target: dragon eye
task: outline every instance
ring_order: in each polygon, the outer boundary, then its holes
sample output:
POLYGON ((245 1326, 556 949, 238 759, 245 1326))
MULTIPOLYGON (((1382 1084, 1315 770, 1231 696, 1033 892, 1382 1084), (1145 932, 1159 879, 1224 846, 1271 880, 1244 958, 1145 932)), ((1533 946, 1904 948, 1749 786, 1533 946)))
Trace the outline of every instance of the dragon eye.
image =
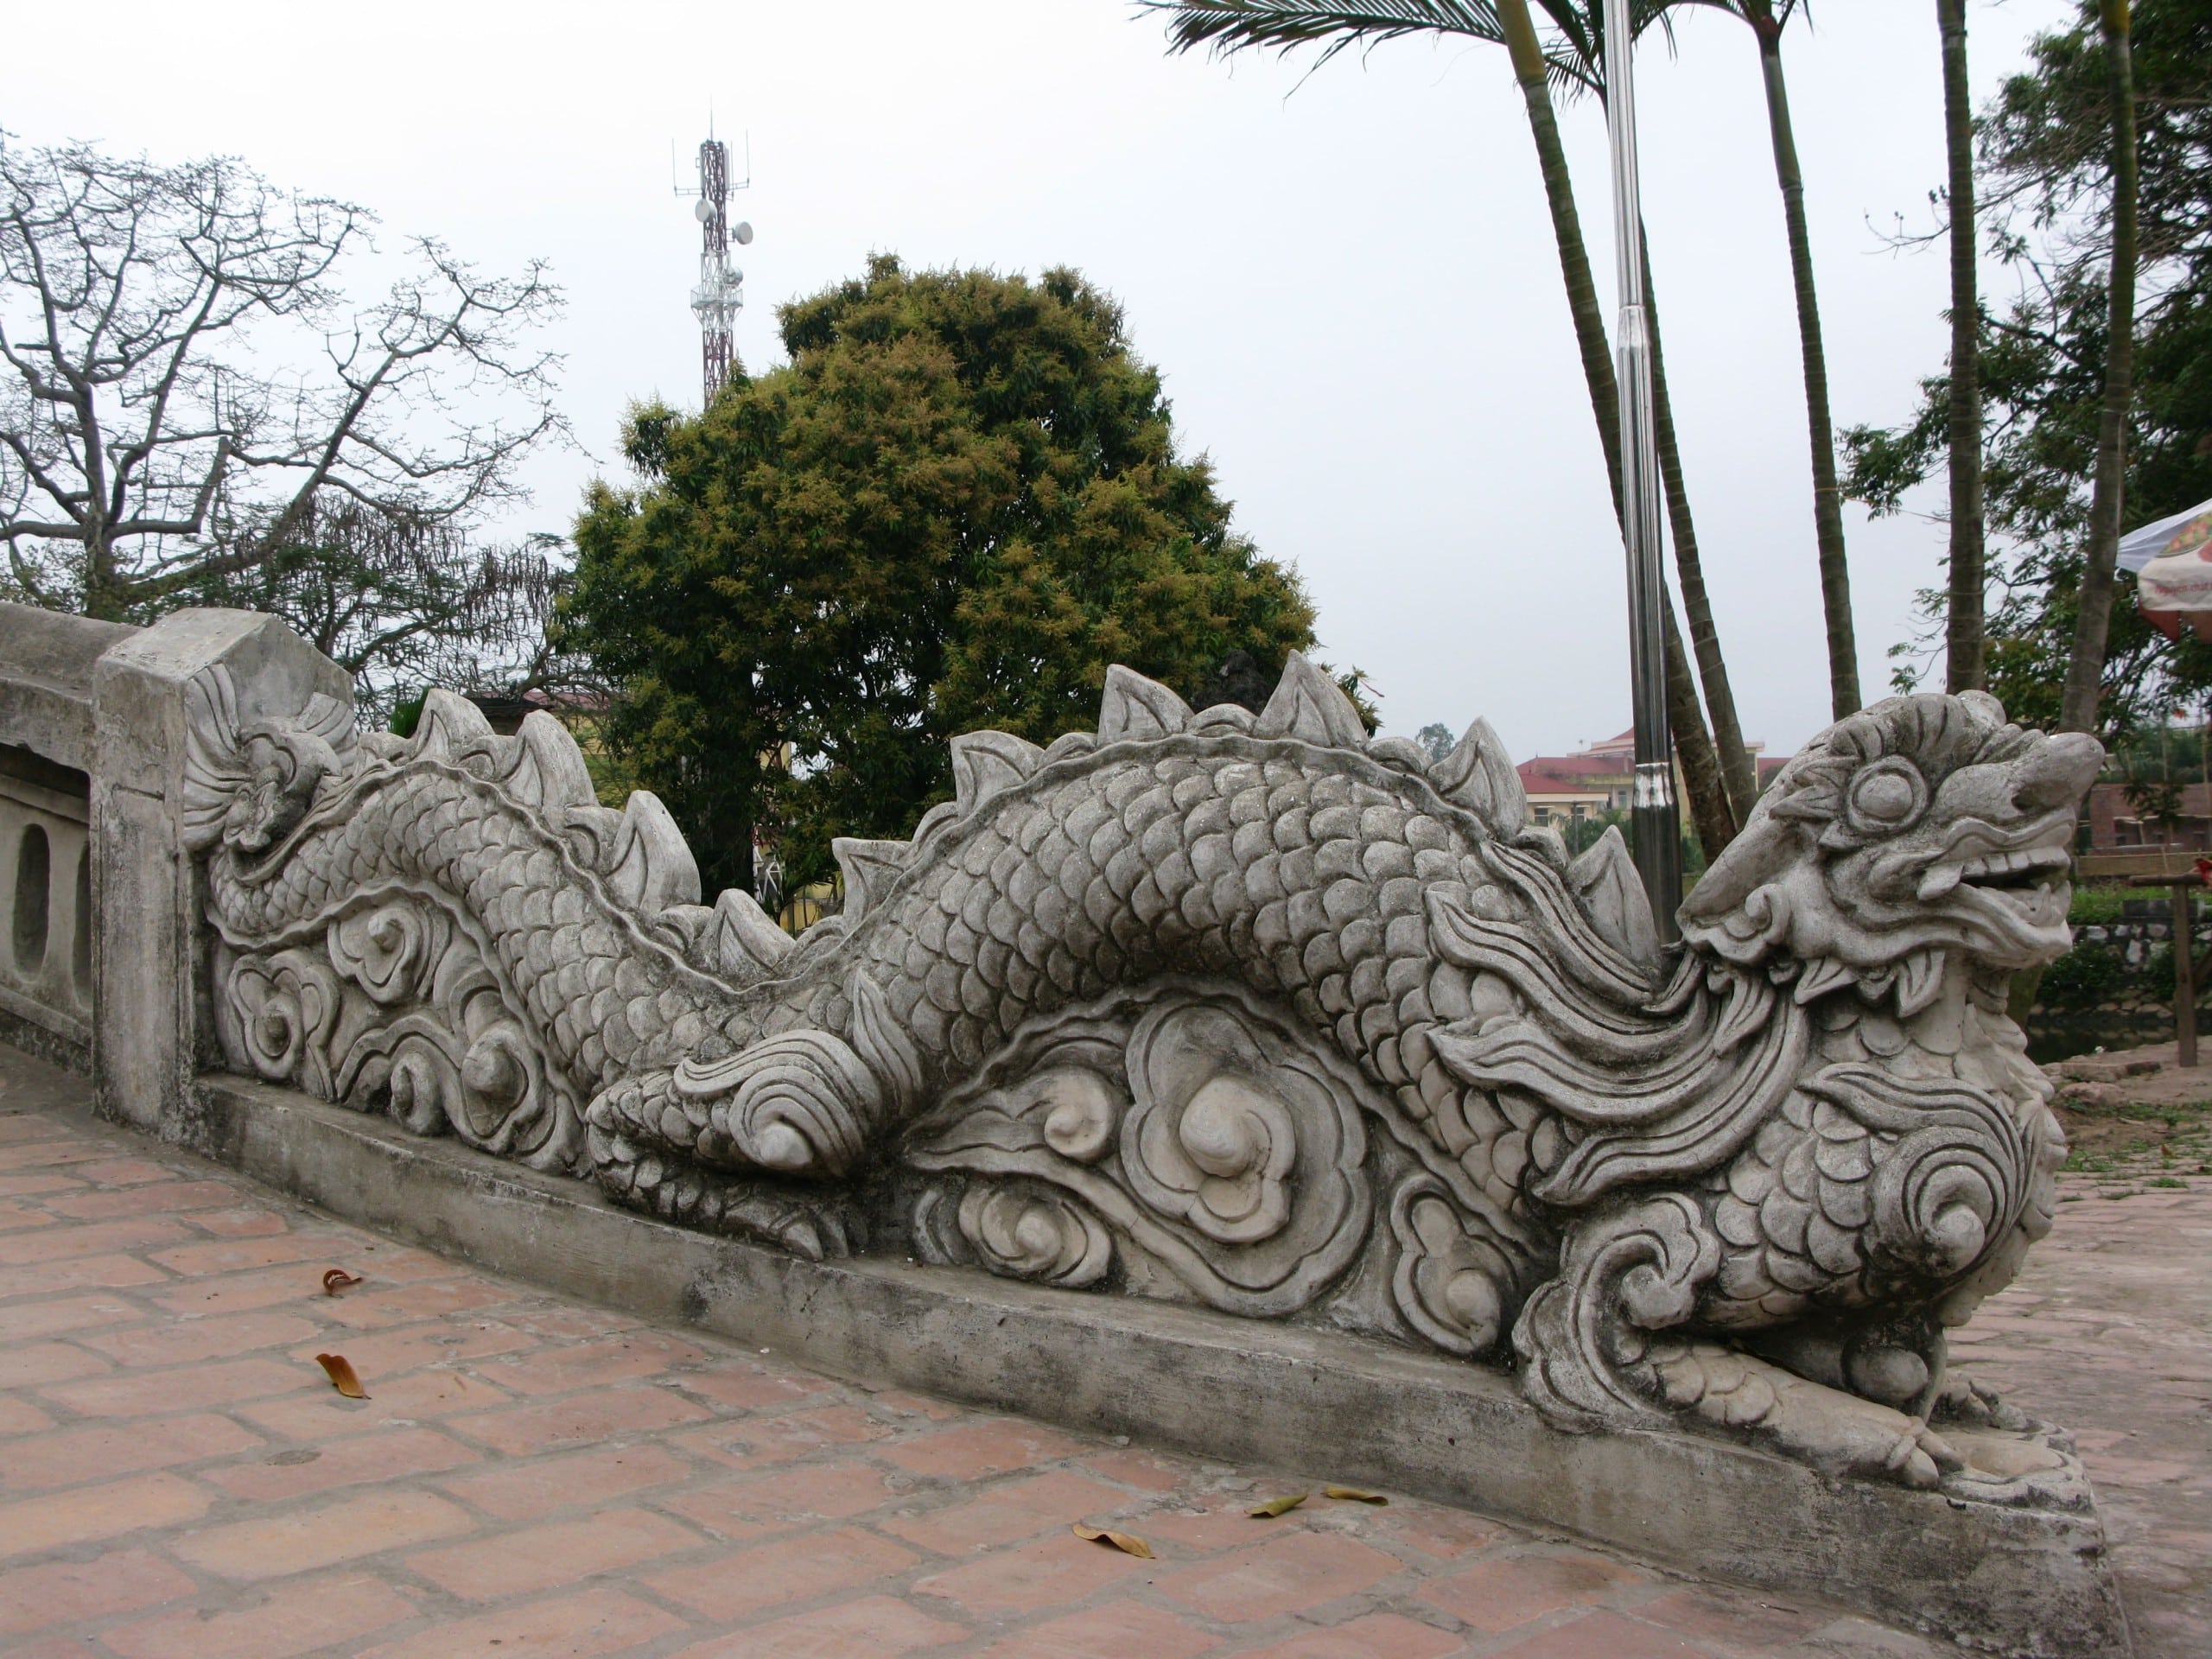
POLYGON ((1904 760, 1893 758, 1878 761, 1863 769, 1851 784, 1847 810, 1854 826, 1863 831, 1881 832, 1897 830, 1916 817, 1927 804, 1927 786, 1917 770, 1904 760))

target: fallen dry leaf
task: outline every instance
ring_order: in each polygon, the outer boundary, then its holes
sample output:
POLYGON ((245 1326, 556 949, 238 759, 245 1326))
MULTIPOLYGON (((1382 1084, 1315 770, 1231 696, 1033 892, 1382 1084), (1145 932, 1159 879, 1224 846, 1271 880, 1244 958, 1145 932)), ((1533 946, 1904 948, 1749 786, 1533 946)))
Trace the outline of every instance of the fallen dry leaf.
POLYGON ((363 1282, 362 1278, 344 1269, 334 1268, 327 1271, 322 1276, 322 1286, 327 1295, 335 1296, 344 1290, 363 1282))
POLYGON ((1154 1559, 1154 1554, 1147 1541, 1141 1536, 1125 1532, 1097 1529, 1077 1522, 1071 1530, 1079 1538, 1107 1544, 1131 1556, 1145 1559, 1154 1559))
POLYGON ((1324 1495, 1332 1499, 1352 1501, 1377 1505, 1387 1505, 1389 1501, 1385 1496, 1354 1487, 1332 1484, 1324 1488, 1324 1495))
POLYGON ((1293 1495, 1281 1496, 1265 1501, 1247 1512, 1254 1518, 1270 1518, 1278 1517, 1301 1505, 1310 1495, 1306 1492, 1301 1491, 1293 1495))
POLYGON ((343 1396, 356 1399, 368 1398, 350 1362, 340 1355, 325 1353, 315 1356, 317 1362, 326 1372, 336 1390, 343 1396))

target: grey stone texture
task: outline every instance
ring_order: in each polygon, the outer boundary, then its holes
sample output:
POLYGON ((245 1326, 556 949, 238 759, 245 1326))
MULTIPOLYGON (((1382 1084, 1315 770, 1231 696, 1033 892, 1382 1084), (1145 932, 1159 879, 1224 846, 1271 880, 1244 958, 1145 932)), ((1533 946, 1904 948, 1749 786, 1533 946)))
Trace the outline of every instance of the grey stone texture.
MULTIPOLYGON (((501 738, 467 702, 434 691, 412 738, 354 734, 344 677, 268 618, 199 611, 107 645, 90 672, 95 1077, 107 1113, 321 1185, 257 1135, 327 1136, 334 1118, 193 1077, 217 1065, 544 1175, 583 1177, 625 1209, 744 1243, 712 1246, 747 1320, 822 1319, 810 1352, 832 1369, 977 1377, 974 1395, 1092 1421, 1075 1367, 1148 1382, 1179 1367, 1230 1408, 1214 1433, 1262 1436, 1386 1408, 1411 1416, 1363 1427, 1378 1471, 1436 1458, 1435 1423, 1465 1421, 1483 1476, 1444 1456, 1441 1478, 1485 1502, 1661 1554, 1737 1515, 1749 1580, 1845 1561, 1870 1606, 1910 1584, 1945 1628, 2031 1652, 2049 1629, 2094 1652, 2120 1642, 2081 1469, 2061 1437, 1945 1370, 1946 1340, 2049 1227, 2063 1137, 2005 1002, 2010 975, 2064 950, 2071 823, 2102 755, 2093 740, 2020 731, 1987 696, 1897 698, 1838 723, 1791 762, 1682 909, 1683 947, 1663 953, 1618 833, 1570 860, 1554 831, 1530 825, 1513 766, 1484 721, 1437 764, 1402 740, 1373 741, 1329 677, 1294 655, 1266 707, 1191 709, 1163 686, 1110 670, 1097 728, 1040 747, 997 732, 954 741, 956 793, 903 842, 840 842, 847 910, 794 943, 739 892, 703 906, 691 854, 653 796, 600 806, 574 741, 543 713, 501 738), (1353 1382, 1411 1367, 1459 1390, 1453 1401, 1353 1382)), ((437 1179, 348 1156, 393 1211, 450 1205, 437 1179)), ((1191 1411, 1163 1403, 1130 1423, 1178 1440, 1191 1411)), ((575 1221, 529 1230, 565 1262, 575 1221)), ((452 1188, 499 1211, 505 1190, 474 1177, 452 1188)))

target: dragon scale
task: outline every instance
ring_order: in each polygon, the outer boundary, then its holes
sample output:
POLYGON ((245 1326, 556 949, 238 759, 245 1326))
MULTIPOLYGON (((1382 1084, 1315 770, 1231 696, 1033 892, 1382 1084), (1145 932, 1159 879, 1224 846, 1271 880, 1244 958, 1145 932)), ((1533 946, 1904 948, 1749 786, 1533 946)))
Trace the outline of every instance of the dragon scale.
POLYGON ((696 865, 657 800, 601 808, 573 741, 547 715, 501 739, 461 700, 434 693, 414 738, 359 738, 331 709, 246 721, 219 683, 204 689, 193 769, 221 1038, 232 1065, 601 1184, 620 1202, 813 1254, 885 1246, 1070 1288, 1146 1294, 1339 1326, 1478 1358, 1514 1347, 1531 1398, 1570 1427, 1679 1415, 1831 1465, 1932 1484, 1948 1465, 1931 1410, 1988 1416, 2005 1408, 1944 1381, 1941 1331, 2008 1274, 2047 1220, 2056 1129, 2002 1005, 2005 978, 2064 947, 2064 835, 2101 753, 2088 741, 2019 732, 1987 698, 1901 698, 1838 724, 1791 763, 1682 909, 1684 945, 1662 953, 1618 831, 1571 860, 1555 830, 1529 824, 1516 774, 1484 721, 1436 764, 1404 741, 1372 741, 1328 677, 1295 656, 1267 709, 1191 710, 1162 686, 1112 670, 1098 728, 1039 747, 995 732, 955 741, 956 793, 903 842, 840 842, 848 910, 793 943, 740 893, 700 906, 696 865))

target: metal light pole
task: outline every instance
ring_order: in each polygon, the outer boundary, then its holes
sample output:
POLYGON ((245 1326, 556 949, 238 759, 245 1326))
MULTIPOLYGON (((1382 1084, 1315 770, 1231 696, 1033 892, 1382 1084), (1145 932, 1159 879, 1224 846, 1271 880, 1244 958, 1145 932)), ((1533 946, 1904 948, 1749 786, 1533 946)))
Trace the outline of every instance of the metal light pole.
POLYGON ((1619 304, 1616 355, 1620 409, 1621 501, 1628 573, 1635 762, 1631 807, 1636 864, 1650 901, 1660 940, 1669 943, 1677 937, 1675 913, 1681 899, 1680 835, 1665 687, 1660 482, 1656 457, 1649 340, 1643 281, 1643 254, 1629 0, 1604 0, 1605 67, 1613 188, 1619 304))

